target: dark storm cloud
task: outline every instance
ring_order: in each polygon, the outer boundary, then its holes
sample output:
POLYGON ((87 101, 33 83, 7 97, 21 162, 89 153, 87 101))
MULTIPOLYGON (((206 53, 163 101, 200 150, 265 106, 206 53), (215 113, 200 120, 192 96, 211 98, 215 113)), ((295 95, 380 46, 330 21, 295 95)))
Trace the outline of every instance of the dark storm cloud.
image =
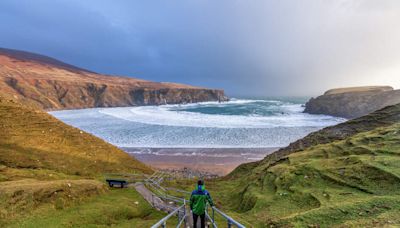
POLYGON ((102 73, 125 75, 159 81, 173 81, 203 86, 223 88, 231 95, 314 95, 332 87, 377 84, 389 84, 400 88, 400 2, 396 0, 377 1, 371 0, 338 1, 316 0, 293 1, 231 0, 212 1, 208 0, 134 1, 64 0, 21 0, 17 1, 3 0, 0 4, 0 46, 37 52, 55 57, 67 62, 102 73))

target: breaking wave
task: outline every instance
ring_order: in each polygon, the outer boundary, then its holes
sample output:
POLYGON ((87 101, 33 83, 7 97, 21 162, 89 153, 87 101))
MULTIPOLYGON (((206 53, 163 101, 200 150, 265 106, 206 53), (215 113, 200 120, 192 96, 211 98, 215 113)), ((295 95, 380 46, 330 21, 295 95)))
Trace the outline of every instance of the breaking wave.
POLYGON ((76 110, 71 110, 51 112, 54 116, 67 123, 91 133, 115 145, 122 147, 182 148, 239 148, 282 147, 312 132, 327 126, 334 125, 344 121, 345 119, 322 115, 303 114, 303 102, 295 101, 288 99, 234 99, 228 102, 206 102, 193 104, 110 108, 103 108, 76 110))

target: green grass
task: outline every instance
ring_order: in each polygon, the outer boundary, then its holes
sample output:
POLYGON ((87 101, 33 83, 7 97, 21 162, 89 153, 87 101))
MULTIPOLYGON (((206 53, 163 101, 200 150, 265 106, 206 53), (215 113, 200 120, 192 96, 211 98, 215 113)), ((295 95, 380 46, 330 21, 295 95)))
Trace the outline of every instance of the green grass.
POLYGON ((230 202, 223 205, 227 211, 238 213, 237 217, 243 219, 256 227, 274 226, 301 227, 320 226, 324 227, 341 226, 371 226, 400 225, 398 217, 400 213, 400 124, 393 125, 357 134, 344 140, 309 147, 308 149, 294 153, 282 158, 273 164, 265 163, 258 163, 250 170, 245 170, 248 175, 235 178, 231 176, 215 183, 215 186, 209 185, 210 191, 215 190, 214 197, 218 197, 222 202, 230 202))
POLYGON ((102 183, 95 180, 82 179, 80 180, 56 180, 46 181, 31 179, 24 179, 26 180, 10 181, 1 182, 0 191, 0 223, 6 223, 9 221, 20 219, 30 215, 36 211, 46 207, 53 208, 67 207, 72 204, 77 202, 84 201, 86 198, 105 193, 106 189, 102 183))
POLYGON ((0 227, 36 227, 107 226, 111 225, 131 227, 146 227, 165 215, 154 210, 133 190, 108 190, 103 180, 106 173, 118 173, 135 174, 152 173, 151 169, 119 149, 89 134, 65 124, 44 112, 0 97, 0 227))
POLYGON ((306 150, 314 146, 331 143, 337 141, 348 139, 357 134, 370 131, 380 127, 387 127, 400 122, 400 104, 397 105, 389 106, 365 116, 356 119, 350 120, 340 124, 322 129, 318 131, 311 133, 305 137, 292 143, 288 146, 278 151, 267 156, 261 161, 239 165, 240 166, 227 176, 229 178, 235 178, 248 175, 252 172, 255 167, 259 166, 272 165, 290 154, 306 150))
POLYGON ((165 214, 155 210, 133 189, 113 189, 107 193, 94 197, 92 197, 67 208, 60 208, 55 210, 50 208, 46 208, 41 210, 19 222, 10 225, 10 227, 30 227, 34 228, 39 227, 106 227, 110 226, 121 227, 149 227, 165 216, 165 214))

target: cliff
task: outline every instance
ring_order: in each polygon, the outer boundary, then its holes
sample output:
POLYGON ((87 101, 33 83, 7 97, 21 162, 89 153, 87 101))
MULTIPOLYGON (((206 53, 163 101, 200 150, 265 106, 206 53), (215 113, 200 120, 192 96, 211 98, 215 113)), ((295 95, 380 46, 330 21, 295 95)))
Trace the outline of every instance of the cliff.
POLYGON ((393 90, 393 88, 388 86, 376 87, 370 86, 372 87, 358 87, 335 89, 327 91, 325 94, 316 98, 312 98, 306 103, 306 107, 304 112, 312 114, 322 114, 336 116, 350 119, 359 117, 380 109, 390 105, 394 105, 400 103, 400 90, 393 90))
POLYGON ((209 89, 173 83, 164 83, 154 82, 133 78, 104 75, 85 70, 45 56, 21 51, 0 48, 0 93, 10 98, 19 100, 21 102, 40 107, 47 110, 101 107, 131 106, 140 105, 152 105, 186 103, 209 101, 226 101, 227 99, 223 90, 209 89))

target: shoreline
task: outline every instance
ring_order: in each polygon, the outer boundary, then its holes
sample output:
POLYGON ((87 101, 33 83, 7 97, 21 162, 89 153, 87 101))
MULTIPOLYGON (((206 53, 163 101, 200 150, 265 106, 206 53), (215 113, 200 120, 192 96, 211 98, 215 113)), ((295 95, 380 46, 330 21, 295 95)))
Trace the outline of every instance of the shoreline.
POLYGON ((213 175, 222 176, 226 175, 241 164, 262 160, 265 156, 274 152, 280 148, 278 147, 254 148, 147 148, 125 147, 120 148, 140 161, 152 167, 152 168, 169 172, 180 172, 184 171, 191 174, 203 175, 213 175))

